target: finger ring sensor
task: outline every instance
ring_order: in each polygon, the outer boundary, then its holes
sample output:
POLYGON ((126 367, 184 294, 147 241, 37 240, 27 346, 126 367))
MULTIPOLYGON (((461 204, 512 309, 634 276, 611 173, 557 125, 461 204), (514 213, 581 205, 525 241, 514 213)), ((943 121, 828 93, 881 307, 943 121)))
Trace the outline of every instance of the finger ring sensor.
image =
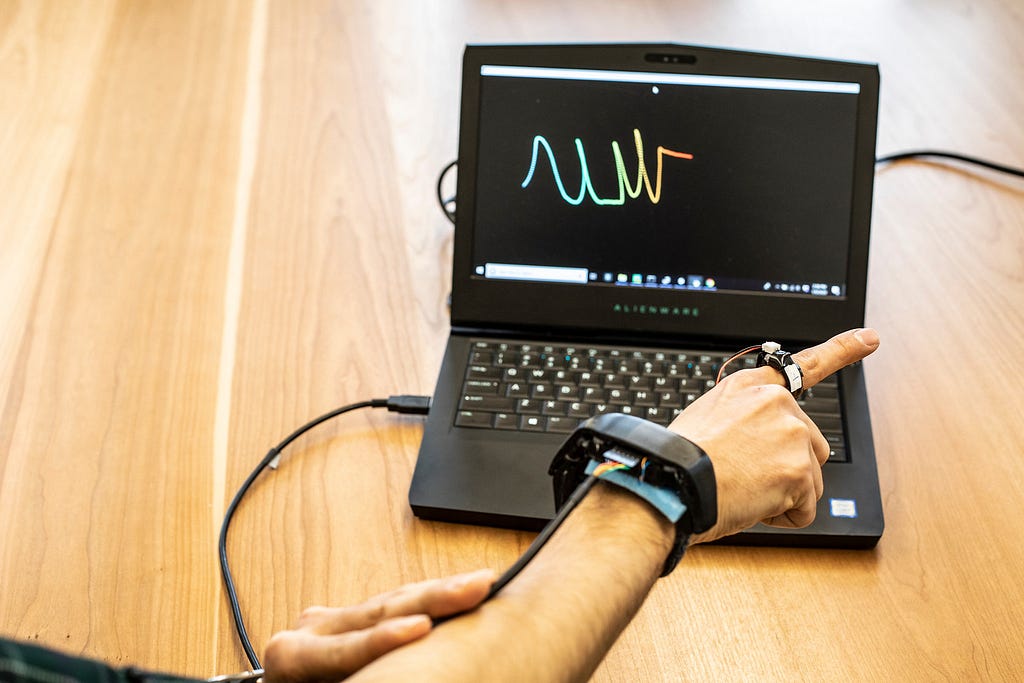
POLYGON ((781 345, 776 342, 768 341, 761 345, 761 352, 757 355, 757 367, 768 366, 778 371, 783 377, 789 390, 798 400, 804 392, 803 371, 794 359, 792 354, 781 349, 781 345))

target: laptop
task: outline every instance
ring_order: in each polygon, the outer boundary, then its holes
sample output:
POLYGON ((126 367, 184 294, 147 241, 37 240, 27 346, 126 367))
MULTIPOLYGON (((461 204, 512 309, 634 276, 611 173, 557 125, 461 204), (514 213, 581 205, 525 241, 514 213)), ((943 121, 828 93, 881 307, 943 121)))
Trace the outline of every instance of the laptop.
MULTIPOLYGON (((668 44, 468 46, 464 52, 451 307, 451 329, 408 496, 414 514, 424 519, 539 530, 556 512, 548 465, 569 432, 588 417, 608 411, 628 412, 665 425, 713 383, 723 359, 741 348, 774 339, 793 352, 863 324, 880 74, 876 65, 668 44)), ((884 526, 863 370, 857 363, 808 393, 801 403, 825 434, 834 452, 823 468, 824 490, 815 523, 800 531, 759 526, 723 540, 739 544, 867 548, 876 545, 884 526)))

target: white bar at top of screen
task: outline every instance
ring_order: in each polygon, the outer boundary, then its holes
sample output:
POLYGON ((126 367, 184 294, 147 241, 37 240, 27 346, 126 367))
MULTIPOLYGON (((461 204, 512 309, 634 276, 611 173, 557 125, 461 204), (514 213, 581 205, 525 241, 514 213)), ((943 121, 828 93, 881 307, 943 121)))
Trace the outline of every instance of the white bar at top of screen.
POLYGON ((507 66, 496 65, 482 65, 480 72, 482 76, 617 82, 685 85, 780 90, 858 94, 860 90, 860 83, 805 80, 663 73, 611 71, 603 70, 507 66))

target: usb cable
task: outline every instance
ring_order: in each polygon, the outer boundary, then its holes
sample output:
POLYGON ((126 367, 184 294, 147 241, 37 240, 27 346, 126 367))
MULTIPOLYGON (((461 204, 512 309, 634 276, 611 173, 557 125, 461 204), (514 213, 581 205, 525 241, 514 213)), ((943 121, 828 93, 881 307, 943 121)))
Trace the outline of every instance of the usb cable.
POLYGON ((373 399, 347 405, 320 416, 297 429, 269 451, 244 482, 228 506, 222 525, 218 542, 221 572, 230 605, 235 626, 239 639, 253 670, 258 672, 262 669, 259 659, 252 645, 245 627, 233 578, 229 565, 226 548, 229 525, 240 502, 256 478, 268 467, 276 469, 282 451, 297 438, 325 421, 349 412, 364 408, 387 408, 389 412, 424 415, 429 412, 431 400, 430 396, 395 395, 384 399, 373 399))

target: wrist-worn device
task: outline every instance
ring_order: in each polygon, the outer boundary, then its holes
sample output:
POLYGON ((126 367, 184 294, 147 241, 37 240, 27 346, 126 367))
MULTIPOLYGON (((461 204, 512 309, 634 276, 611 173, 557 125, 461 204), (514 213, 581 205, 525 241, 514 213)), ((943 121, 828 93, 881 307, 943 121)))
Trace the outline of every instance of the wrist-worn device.
POLYGON ((669 574, 682 557, 691 534, 705 532, 717 523, 717 504, 716 483, 711 460, 700 447, 681 436, 657 424, 627 414, 607 413, 586 421, 570 436, 555 457, 549 469, 553 479, 556 508, 561 508, 580 484, 590 474, 628 489, 648 501, 676 525, 676 537, 673 548, 664 565, 662 576, 669 574))

